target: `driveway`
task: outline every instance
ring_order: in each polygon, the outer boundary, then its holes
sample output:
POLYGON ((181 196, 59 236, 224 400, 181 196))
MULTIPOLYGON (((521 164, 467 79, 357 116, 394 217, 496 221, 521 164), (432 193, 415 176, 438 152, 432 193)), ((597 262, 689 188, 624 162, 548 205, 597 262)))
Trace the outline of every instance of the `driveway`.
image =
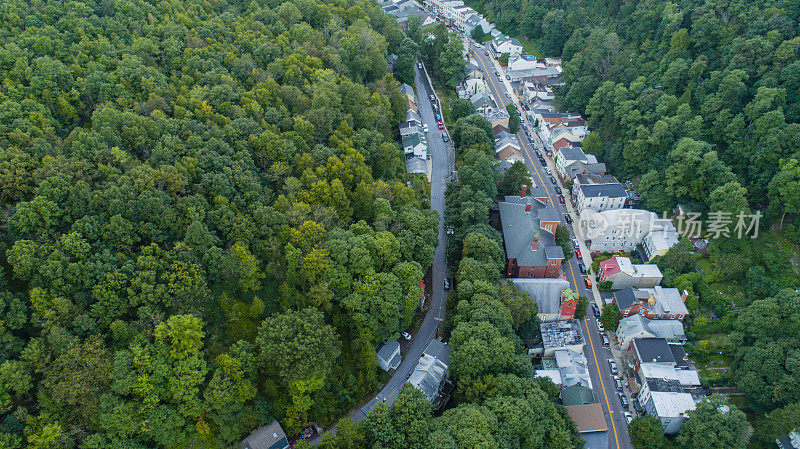
MULTIPOLYGON (((612 357, 611 352, 603 346, 594 315, 589 311, 583 322, 584 337, 587 343, 584 353, 589 363, 590 375, 594 389, 597 393, 609 428, 609 447, 619 449, 633 449, 627 430, 627 425, 607 360, 612 357)), ((516 135, 522 146, 525 162, 536 184, 546 188, 549 206, 562 212, 562 222, 570 231, 571 236, 578 238, 582 254, 587 254, 587 268, 591 265, 587 250, 581 237, 576 236, 573 226, 563 221, 563 214, 571 213, 574 224, 578 222, 578 217, 573 208, 559 202, 555 187, 550 181, 545 169, 536 156, 536 149, 543 153, 542 143, 532 128, 532 124, 525 120, 516 135), (535 144, 530 142, 528 135, 533 136, 535 144), (530 135, 523 131, 527 127, 530 135)), ((500 108, 516 101, 516 96, 510 89, 510 85, 504 76, 504 72, 497 62, 470 43, 469 47, 471 56, 477 60, 478 66, 483 72, 491 93, 500 108), (495 75, 496 70, 501 73, 501 78, 495 75), (511 98, 505 95, 508 91, 511 98)), ((578 293, 601 305, 602 303, 592 290, 587 291, 583 280, 585 276, 578 271, 578 258, 574 256, 562 266, 567 279, 578 293)), ((545 156, 545 164, 555 173, 554 162, 545 156)), ((519 110, 524 112, 520 104, 516 103, 519 110)))

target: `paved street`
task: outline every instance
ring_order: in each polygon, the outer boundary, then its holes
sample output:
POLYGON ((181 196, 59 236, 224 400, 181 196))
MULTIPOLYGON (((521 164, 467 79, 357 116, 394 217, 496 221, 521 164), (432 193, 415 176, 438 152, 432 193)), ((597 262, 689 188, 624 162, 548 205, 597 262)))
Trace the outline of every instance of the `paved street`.
MULTIPOLYGON (((602 345, 602 341, 597 329, 597 323, 590 310, 584 322, 584 337, 587 342, 584 352, 589 362, 591 380, 605 413, 609 429, 609 448, 628 449, 632 447, 627 431, 627 425, 607 361, 611 356, 611 352, 602 345)), ((539 186, 544 186, 547 191, 549 205, 564 213, 572 212, 573 221, 577 223, 578 217, 571 208, 567 209, 566 205, 560 204, 558 197, 548 175, 536 156, 535 146, 522 129, 533 126, 524 119, 520 130, 516 135, 523 148, 523 156, 534 181, 539 186)), ((484 49, 478 49, 471 42, 469 47, 472 55, 484 73, 491 94, 498 106, 503 108, 516 99, 499 65, 491 57, 484 54, 484 49), (496 70, 501 72, 501 77, 495 75, 496 70), (506 96, 506 92, 510 92, 511 99, 506 96)), ((588 297, 592 301, 595 297, 592 291, 585 288, 584 277, 578 270, 578 258, 574 257, 563 266, 567 279, 580 294, 588 297)), ((583 239, 579 237, 581 252, 588 255, 583 239)), ((545 157, 546 162, 554 174, 555 168, 552 160, 545 157)), ((575 237, 575 232, 571 225, 565 223, 570 230, 571 237, 575 237)), ((542 152, 542 146, 533 132, 534 140, 538 142, 538 149, 542 152)), ((518 109, 524 113, 521 105, 517 104, 518 109)), ((587 256, 587 269, 591 261, 587 256)))
POLYGON ((444 227, 444 194, 447 178, 454 163, 453 149, 450 142, 444 142, 442 138, 443 131, 438 129, 434 111, 429 96, 436 94, 432 91, 425 71, 417 69, 415 84, 417 92, 419 110, 422 120, 428 127, 427 138, 432 157, 431 208, 439 212, 438 238, 439 242, 434 254, 432 296, 429 309, 418 332, 414 336, 408 349, 403 355, 403 361, 386 385, 375 398, 351 416, 354 421, 362 421, 380 400, 390 405, 394 402, 407 378, 417 365, 418 360, 427 344, 435 337, 438 326, 444 317, 446 300, 446 292, 443 285, 446 274, 445 257, 445 249, 446 237, 444 227))

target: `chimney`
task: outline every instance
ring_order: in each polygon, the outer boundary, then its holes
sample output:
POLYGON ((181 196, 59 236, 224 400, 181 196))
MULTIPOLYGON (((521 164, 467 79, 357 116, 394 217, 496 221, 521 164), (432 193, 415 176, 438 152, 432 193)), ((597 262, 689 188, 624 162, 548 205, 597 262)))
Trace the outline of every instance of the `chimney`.
POLYGON ((539 236, 538 230, 533 233, 533 237, 531 245, 531 249, 535 252, 538 248, 539 236))
POLYGON ((531 204, 526 204, 525 209, 525 213, 528 214, 531 212, 531 204))
POLYGON ((524 185, 522 187, 520 198, 524 198, 526 197, 526 193, 527 187, 528 186, 524 185))
POLYGON ((687 299, 689 294, 688 295, 688 290, 684 290, 681 296, 682 301, 685 303, 686 299, 687 299))

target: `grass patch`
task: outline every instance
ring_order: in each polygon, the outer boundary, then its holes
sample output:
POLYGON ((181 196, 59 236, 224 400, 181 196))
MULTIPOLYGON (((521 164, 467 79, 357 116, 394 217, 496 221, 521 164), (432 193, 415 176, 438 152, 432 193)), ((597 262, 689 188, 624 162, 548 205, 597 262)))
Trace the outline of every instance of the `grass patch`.
POLYGON ((539 59, 545 58, 542 53, 536 44, 527 38, 520 35, 514 37, 519 40, 524 49, 526 53, 534 56, 539 59))

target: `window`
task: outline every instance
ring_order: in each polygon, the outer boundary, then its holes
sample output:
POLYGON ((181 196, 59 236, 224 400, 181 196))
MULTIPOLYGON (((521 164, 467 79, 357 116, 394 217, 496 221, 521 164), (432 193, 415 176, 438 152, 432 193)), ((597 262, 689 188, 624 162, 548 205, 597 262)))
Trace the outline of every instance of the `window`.
POLYGON ((670 315, 670 319, 675 319, 675 315, 670 315))

